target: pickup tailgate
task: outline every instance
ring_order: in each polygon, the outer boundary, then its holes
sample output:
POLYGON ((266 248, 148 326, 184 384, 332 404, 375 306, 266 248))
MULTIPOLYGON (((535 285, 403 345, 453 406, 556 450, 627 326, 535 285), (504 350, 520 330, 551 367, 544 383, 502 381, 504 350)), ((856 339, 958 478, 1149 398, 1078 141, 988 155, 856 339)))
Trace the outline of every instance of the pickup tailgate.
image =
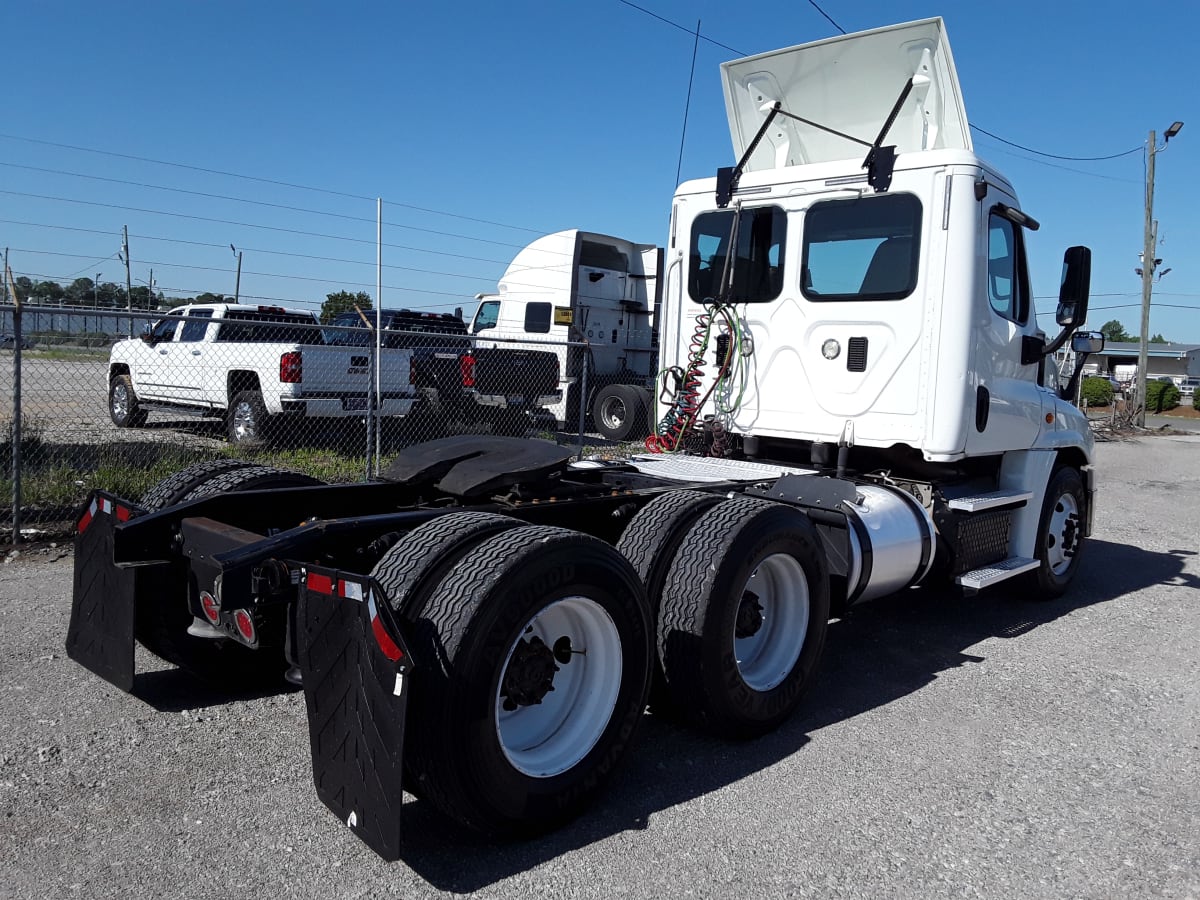
MULTIPOLYGON (((312 346, 303 348, 300 394, 304 399, 337 401, 345 412, 368 410, 368 391, 373 387, 374 363, 372 348, 349 346, 312 346)), ((406 349, 384 348, 380 358, 380 391, 385 413, 407 413, 415 394, 410 381, 410 364, 413 351, 406 349)))
POLYGON ((558 357, 552 352, 505 347, 480 348, 475 351, 474 384, 475 390, 481 395, 519 395, 530 398, 549 395, 558 390, 559 376, 558 357))

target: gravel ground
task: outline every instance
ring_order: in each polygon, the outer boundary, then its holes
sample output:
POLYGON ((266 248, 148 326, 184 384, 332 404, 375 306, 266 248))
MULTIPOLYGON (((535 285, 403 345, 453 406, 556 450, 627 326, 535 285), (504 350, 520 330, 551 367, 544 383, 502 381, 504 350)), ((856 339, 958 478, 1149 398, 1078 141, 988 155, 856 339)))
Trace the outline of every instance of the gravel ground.
POLYGON ((1034 605, 1002 587, 966 601, 923 589, 876 603, 833 625, 821 677, 800 714, 773 735, 744 745, 715 741, 648 717, 627 765, 598 805, 575 823, 540 840, 506 845, 475 843, 442 826, 419 800, 406 802, 404 861, 384 865, 325 810, 312 790, 302 694, 231 698, 215 694, 139 651, 137 696, 124 695, 67 660, 62 649, 70 603, 71 557, 63 547, 24 550, 0 568, 0 897, 431 897, 468 893, 489 897, 1200 897, 1200 667, 1197 663, 1200 510, 1199 437, 1156 437, 1099 446, 1102 498, 1084 569, 1067 598, 1034 605))

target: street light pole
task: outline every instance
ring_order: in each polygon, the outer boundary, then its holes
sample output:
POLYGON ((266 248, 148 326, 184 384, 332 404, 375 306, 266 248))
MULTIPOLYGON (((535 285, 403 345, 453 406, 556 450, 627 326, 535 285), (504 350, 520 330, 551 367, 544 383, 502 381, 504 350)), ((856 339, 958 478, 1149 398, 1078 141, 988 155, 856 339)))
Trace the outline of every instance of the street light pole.
POLYGON ((237 258, 237 272, 235 284, 235 304, 239 303, 240 289, 240 275, 242 263, 242 251, 237 251, 234 245, 230 244, 231 249, 237 258))
MULTIPOLYGON (((1137 422, 1139 426, 1145 427, 1149 329, 1152 288, 1156 266, 1157 224, 1153 217, 1153 204, 1156 154, 1161 151, 1156 145, 1156 132, 1151 130, 1148 137, 1145 194, 1144 243, 1141 271, 1142 281, 1142 300, 1138 363, 1136 376, 1137 422)), ((1164 147, 1181 130, 1183 123, 1176 120, 1164 133, 1164 147)))

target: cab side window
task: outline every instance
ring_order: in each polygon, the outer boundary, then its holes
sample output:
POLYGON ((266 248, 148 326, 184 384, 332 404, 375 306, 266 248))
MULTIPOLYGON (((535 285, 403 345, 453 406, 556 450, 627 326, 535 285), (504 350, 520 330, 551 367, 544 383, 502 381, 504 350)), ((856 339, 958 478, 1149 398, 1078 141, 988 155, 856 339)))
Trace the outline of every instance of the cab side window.
POLYGON ((194 310, 189 312, 180 336, 180 342, 198 342, 204 339, 208 324, 212 317, 213 310, 194 310))
MULTIPOLYGON (((151 332, 154 343, 160 343, 173 341, 176 330, 179 324, 179 320, 175 318, 170 318, 161 320, 155 324, 151 332)), ((181 310, 172 310, 168 315, 175 316, 179 314, 181 310)))
POLYGON ((548 302, 527 303, 525 310, 525 317, 524 328, 527 333, 549 333, 551 328, 552 304, 548 302))
POLYGON ((480 331, 493 328, 497 326, 500 301, 485 301, 480 304, 472 325, 471 333, 477 333, 480 331))
POLYGON ((1029 309, 1028 282, 1023 243, 1020 228, 1003 216, 994 212, 989 216, 987 290, 990 305, 997 314, 1021 325, 1027 322, 1029 309))

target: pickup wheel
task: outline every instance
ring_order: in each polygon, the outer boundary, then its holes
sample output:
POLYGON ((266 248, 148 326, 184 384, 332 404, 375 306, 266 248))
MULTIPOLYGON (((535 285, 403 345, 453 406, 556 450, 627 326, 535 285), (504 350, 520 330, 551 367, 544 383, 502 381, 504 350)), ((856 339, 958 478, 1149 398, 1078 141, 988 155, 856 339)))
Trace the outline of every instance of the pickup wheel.
POLYGON ((417 775, 416 791, 446 816, 471 830, 504 837, 545 831, 578 813, 591 799, 625 753, 645 705, 651 654, 650 620, 643 588, 628 562, 610 546, 590 536, 554 527, 527 526, 500 533, 478 544, 433 588, 417 616, 411 646, 422 665, 414 670, 409 721, 422 723, 407 734, 409 769, 417 775))
MULTIPOLYGON (((281 681, 286 668, 281 645, 251 649, 231 640, 194 637, 187 630, 194 620, 185 596, 164 596, 149 591, 136 610, 135 634, 139 642, 157 656, 202 679, 223 687, 245 689, 281 681)), ((170 498, 155 509, 217 493, 321 484, 318 480, 302 474, 231 460, 216 460, 193 466, 165 479, 147 493, 146 498, 158 503, 158 498, 170 498), (182 477, 192 472, 190 479, 182 477)), ((176 583, 171 577, 166 583, 176 583)))
POLYGON ((1054 599, 1066 591, 1080 564, 1080 553, 1084 541, 1082 520, 1086 512, 1087 496, 1080 473, 1074 468, 1064 467, 1055 471, 1049 480, 1039 522, 1035 555, 1040 565, 1031 574, 1034 597, 1044 600, 1054 599))
MULTIPOLYGON (((657 622, 663 589, 674 558, 686 534, 700 517, 726 498, 722 495, 691 491, 672 491, 658 497, 639 511, 624 529, 616 547, 633 566, 646 589, 652 620, 657 622)), ((675 716, 675 709, 666 686, 661 660, 656 657, 650 696, 650 708, 655 714, 675 716)))
POLYGON ((738 497, 716 506, 703 515, 685 536, 664 585, 658 624, 658 644, 667 684, 677 710, 695 723, 719 735, 738 738, 755 737, 775 728, 793 712, 810 682, 823 649, 830 610, 828 571, 815 527, 799 509, 754 498, 738 497))
POLYGON ((119 428, 138 427, 144 424, 147 418, 147 411, 141 409, 129 375, 122 374, 113 377, 110 382, 109 399, 108 403, 111 421, 119 428))
POLYGON ((230 443, 246 447, 254 447, 265 443, 268 436, 269 419, 260 391, 251 390, 234 393, 226 417, 227 436, 230 443))
POLYGON ((592 419, 597 430, 604 438, 617 441, 634 440, 647 435, 647 394, 641 387, 624 384, 611 384, 599 389, 592 404, 592 419))

